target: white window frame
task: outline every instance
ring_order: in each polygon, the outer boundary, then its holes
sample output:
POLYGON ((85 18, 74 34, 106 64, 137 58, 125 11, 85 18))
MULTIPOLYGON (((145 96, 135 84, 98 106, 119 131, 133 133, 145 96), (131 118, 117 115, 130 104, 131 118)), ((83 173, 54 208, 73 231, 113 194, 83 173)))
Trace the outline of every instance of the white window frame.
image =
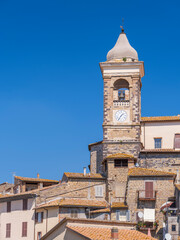
POLYGON ((154 137, 154 149, 162 149, 162 137, 154 137), (156 140, 160 140, 160 143, 157 143, 156 140), (160 147, 157 145, 160 144, 160 147))
POLYGON ((130 211, 127 209, 123 209, 119 210, 116 210, 116 219, 117 221, 126 222, 128 221, 129 223, 130 219, 130 211))
POLYGON ((99 186, 95 186, 95 196, 98 197, 103 197, 103 186, 101 185, 99 186))

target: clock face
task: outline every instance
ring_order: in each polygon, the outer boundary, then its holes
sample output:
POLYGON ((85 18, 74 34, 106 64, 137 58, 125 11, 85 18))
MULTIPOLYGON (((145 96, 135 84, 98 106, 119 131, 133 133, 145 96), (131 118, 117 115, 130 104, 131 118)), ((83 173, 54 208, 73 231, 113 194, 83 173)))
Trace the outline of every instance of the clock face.
POLYGON ((115 114, 115 116, 116 120, 120 122, 124 122, 127 118, 127 112, 123 110, 118 110, 115 114))

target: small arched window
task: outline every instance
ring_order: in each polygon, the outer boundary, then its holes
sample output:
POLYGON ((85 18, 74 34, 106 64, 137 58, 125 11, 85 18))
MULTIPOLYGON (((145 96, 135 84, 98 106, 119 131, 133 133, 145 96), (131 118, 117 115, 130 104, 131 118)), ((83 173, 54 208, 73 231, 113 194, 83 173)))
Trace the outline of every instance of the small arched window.
POLYGON ((124 79, 120 79, 116 81, 115 80, 114 87, 114 101, 123 102, 128 102, 129 100, 129 85, 128 81, 127 81, 124 79))

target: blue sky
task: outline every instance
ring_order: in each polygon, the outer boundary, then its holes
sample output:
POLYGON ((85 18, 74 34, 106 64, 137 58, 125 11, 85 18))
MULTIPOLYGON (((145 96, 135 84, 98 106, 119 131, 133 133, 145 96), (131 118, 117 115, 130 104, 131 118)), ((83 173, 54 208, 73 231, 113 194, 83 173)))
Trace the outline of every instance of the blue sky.
POLYGON ((64 171, 83 172, 83 167, 89 164, 88 144, 102 139, 103 103, 103 82, 99 66, 99 62, 106 60, 106 54, 114 45, 120 32, 121 19, 124 18, 125 31, 132 46, 138 51, 139 59, 145 62, 145 76, 142 80, 142 116, 176 115, 180 113, 179 100, 180 78, 179 74, 180 50, 180 33, 179 29, 180 15, 180 1, 145 1, 141 0, 131 1, 116 0, 112 1, 93 0, 89 1, 39 0, 26 1, 22 0, 0 0, 0 124, 0 158, 1 162, 0 175, 0 182, 8 181, 12 183, 12 174, 29 177, 35 177, 38 172, 41 178, 60 179, 64 171))

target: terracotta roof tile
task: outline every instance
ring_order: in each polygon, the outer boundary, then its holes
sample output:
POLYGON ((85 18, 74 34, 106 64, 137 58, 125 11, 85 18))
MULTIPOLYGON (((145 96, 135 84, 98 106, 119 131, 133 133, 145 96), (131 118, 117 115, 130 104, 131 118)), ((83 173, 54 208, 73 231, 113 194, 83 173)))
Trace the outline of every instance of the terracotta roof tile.
POLYGON ((125 203, 121 202, 113 202, 111 206, 111 208, 128 208, 128 207, 125 203))
POLYGON ((180 150, 172 149, 144 149, 140 151, 142 152, 140 153, 179 153, 180 151, 180 150))
POLYGON ((44 182, 55 183, 59 183, 59 181, 57 180, 41 179, 42 178, 31 178, 25 177, 15 176, 15 178, 22 181, 31 182, 44 182))
POLYGON ((163 116, 149 117, 141 117, 141 122, 152 122, 167 121, 180 121, 180 115, 176 115, 178 116, 163 116))
MULTIPOLYGON (((111 228, 99 227, 85 227, 73 226, 69 225, 66 227, 92 240, 111 240, 111 228)), ((119 235, 118 239, 121 240, 155 240, 155 238, 154 238, 135 230, 119 229, 119 235)))
POLYGON ((128 172, 128 175, 131 176, 175 176, 176 174, 171 172, 159 171, 160 170, 151 169, 141 168, 138 167, 134 168, 130 168, 128 172))
POLYGON ((69 178, 103 178, 103 176, 102 175, 97 173, 97 174, 88 173, 85 175, 82 173, 77 173, 65 172, 64 175, 69 178))
POLYGON ((101 209, 90 211, 90 213, 103 213, 110 212, 110 208, 103 208, 105 209, 101 209))
POLYGON ((134 157, 134 156, 130 154, 120 153, 115 153, 117 154, 113 154, 106 157, 106 159, 112 159, 116 158, 125 159, 133 159, 134 157))
POLYGON ((82 207, 80 206, 87 207, 93 207, 102 208, 106 208, 108 207, 108 203, 104 200, 103 201, 99 200, 94 200, 80 199, 76 199, 69 198, 65 199, 60 199, 46 203, 47 204, 42 204, 37 207, 37 209, 47 207, 61 206, 68 207, 82 207))

